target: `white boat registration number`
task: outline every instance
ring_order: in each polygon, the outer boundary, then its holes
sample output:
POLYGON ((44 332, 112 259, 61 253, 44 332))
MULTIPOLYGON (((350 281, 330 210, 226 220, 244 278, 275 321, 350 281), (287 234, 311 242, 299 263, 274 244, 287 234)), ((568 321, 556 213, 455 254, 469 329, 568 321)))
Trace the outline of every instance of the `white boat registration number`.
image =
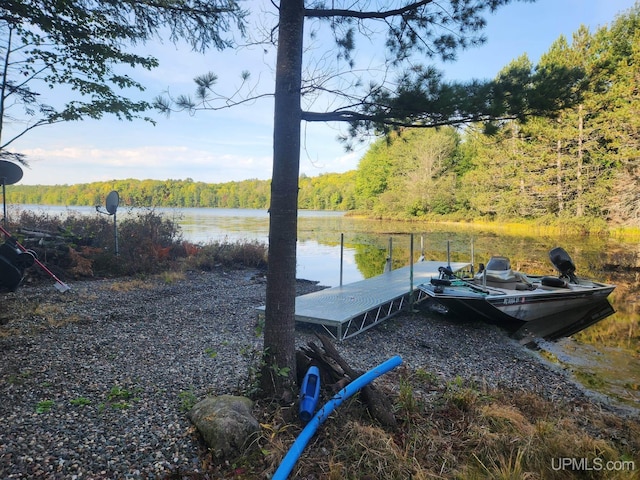
POLYGON ((512 305, 520 303, 525 303, 525 298, 523 297, 520 297, 516 298, 506 298, 503 300, 503 304, 506 305, 512 305))

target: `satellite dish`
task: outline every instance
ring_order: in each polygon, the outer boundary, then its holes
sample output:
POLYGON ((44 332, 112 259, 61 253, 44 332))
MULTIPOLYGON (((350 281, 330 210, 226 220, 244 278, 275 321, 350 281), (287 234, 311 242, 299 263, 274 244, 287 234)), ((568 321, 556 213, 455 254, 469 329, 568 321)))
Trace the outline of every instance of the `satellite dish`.
POLYGON ((11 185, 16 183, 21 180, 23 175, 23 171, 21 167, 14 163, 8 161, 0 160, 0 182, 4 185, 11 185))
POLYGON ((2 160, 0 160, 0 183, 2 187, 3 216, 2 221, 6 227, 7 220, 6 197, 6 191, 5 186, 17 183, 22 178, 23 174, 22 168, 14 163, 2 160))
POLYGON ((111 215, 115 215, 116 212, 119 205, 119 195, 117 191, 113 191, 111 192, 110 192, 106 199, 106 208, 107 212, 111 215))
POLYGON ((96 212, 103 214, 107 214, 113 216, 114 224, 114 234, 115 254, 118 255, 119 253, 118 238, 118 233, 116 216, 116 212, 119 205, 119 195, 117 191, 111 191, 108 195, 106 199, 106 212, 101 210, 101 206, 96 206, 96 212))

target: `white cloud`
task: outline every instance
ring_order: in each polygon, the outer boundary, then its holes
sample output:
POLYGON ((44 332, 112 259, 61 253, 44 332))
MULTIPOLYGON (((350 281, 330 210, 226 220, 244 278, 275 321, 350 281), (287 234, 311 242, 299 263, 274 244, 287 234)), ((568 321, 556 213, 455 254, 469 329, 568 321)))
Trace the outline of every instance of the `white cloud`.
POLYGON ((30 158, 30 167, 26 168, 22 184, 68 184, 129 178, 150 179, 180 179, 191 178, 197 181, 214 182, 222 182, 247 178, 269 178, 271 157, 261 157, 230 154, 217 154, 202 150, 181 146, 145 146, 136 148, 120 149, 107 149, 72 147, 48 150, 42 148, 22 150, 30 158))

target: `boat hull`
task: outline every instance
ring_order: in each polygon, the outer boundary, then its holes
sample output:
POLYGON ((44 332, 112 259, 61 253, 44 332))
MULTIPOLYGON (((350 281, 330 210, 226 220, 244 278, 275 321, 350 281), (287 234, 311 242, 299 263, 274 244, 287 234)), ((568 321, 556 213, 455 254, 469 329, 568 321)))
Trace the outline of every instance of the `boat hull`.
POLYGON ((541 318, 524 323, 520 328, 513 333, 513 337, 517 339, 522 343, 528 343, 537 338, 543 338, 549 340, 556 340, 560 338, 570 336, 586 328, 615 313, 615 311, 608 300, 604 299, 591 304, 564 312, 562 316, 550 316, 545 318, 541 318))
POLYGON ((550 292, 546 294, 536 295, 509 295, 502 298, 491 298, 487 300, 493 307, 511 318, 526 322, 557 315, 563 315, 568 311, 587 307, 601 300, 606 299, 613 289, 604 287, 587 290, 572 290, 565 293, 550 292))
POLYGON ((540 278, 534 278, 534 290, 518 290, 491 288, 485 288, 466 282, 454 281, 451 286, 425 284, 418 287, 429 297, 445 307, 447 311, 460 318, 469 320, 478 319, 503 326, 512 332, 520 331, 521 338, 535 336, 552 339, 571 335, 615 312, 606 298, 616 286, 593 282, 587 282, 562 288, 542 287, 540 278))

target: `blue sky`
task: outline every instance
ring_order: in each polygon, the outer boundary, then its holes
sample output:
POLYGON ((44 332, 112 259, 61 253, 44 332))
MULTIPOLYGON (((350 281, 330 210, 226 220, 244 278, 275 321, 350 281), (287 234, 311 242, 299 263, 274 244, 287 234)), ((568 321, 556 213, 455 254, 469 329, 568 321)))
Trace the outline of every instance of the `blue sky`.
MULTIPOLYGON (((200 112, 194 116, 174 114, 167 118, 154 112, 156 127, 141 121, 131 123, 107 117, 99 121, 85 121, 42 127, 34 130, 12 145, 12 149, 27 154, 30 165, 24 172, 21 184, 68 184, 129 178, 148 179, 186 179, 215 183, 253 178, 266 179, 271 177, 272 157, 272 101, 262 100, 246 106, 213 112, 200 112)), ((456 62, 439 66, 449 80, 468 80, 474 78, 492 78, 511 61, 525 53, 535 63, 560 35, 570 36, 583 24, 594 30, 611 22, 617 14, 633 6, 636 0, 539 0, 534 3, 515 2, 487 17, 486 45, 460 53, 456 62)), ((249 70, 263 92, 271 88, 275 52, 265 52, 260 48, 221 52, 211 51, 203 56, 168 43, 147 45, 145 51, 160 59, 160 67, 150 72, 134 71, 132 76, 148 87, 145 94, 151 99, 167 89, 174 94, 194 92, 193 77, 211 70, 220 76, 220 90, 230 91, 239 81, 240 71, 249 70)), ((301 172, 311 176, 327 172, 342 172, 354 169, 366 150, 366 145, 348 154, 336 138, 345 127, 333 124, 303 124, 301 172)))

